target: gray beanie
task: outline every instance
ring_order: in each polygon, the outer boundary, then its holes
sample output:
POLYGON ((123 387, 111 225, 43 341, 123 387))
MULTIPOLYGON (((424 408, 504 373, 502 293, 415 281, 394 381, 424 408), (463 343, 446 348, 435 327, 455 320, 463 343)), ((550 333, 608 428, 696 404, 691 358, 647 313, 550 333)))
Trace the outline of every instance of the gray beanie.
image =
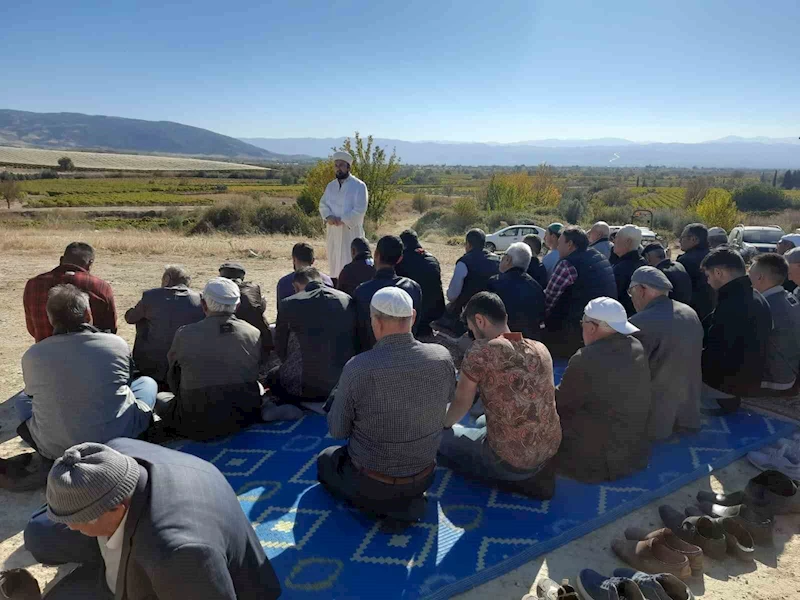
POLYGON ((48 476, 46 495, 47 503, 47 513, 50 520, 59 523, 85 523, 97 518, 119 505, 134 493, 140 474, 139 464, 133 458, 126 456, 107 446, 97 443, 82 443, 66 450, 63 456, 55 462, 48 476))

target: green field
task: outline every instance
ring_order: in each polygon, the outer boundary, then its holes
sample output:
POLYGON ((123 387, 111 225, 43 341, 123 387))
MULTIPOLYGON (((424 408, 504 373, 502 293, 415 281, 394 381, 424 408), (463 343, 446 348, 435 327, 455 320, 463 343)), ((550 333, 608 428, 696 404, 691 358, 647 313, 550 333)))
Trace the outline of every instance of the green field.
POLYGON ((123 192, 121 193, 105 193, 83 194, 73 193, 54 196, 41 196, 34 198, 29 198, 24 205, 31 208, 60 207, 138 206, 185 205, 209 205, 214 203, 213 196, 207 196, 158 192, 123 192))
POLYGON ((218 180, 198 178, 173 178, 146 179, 141 178, 77 179, 49 179, 33 180, 20 182, 22 190, 32 195, 46 195, 50 196, 71 195, 91 195, 154 192, 188 193, 222 191, 226 190, 225 180, 218 180))
POLYGON ((630 192, 634 194, 631 204, 634 208, 641 209, 676 208, 682 208, 685 197, 685 189, 680 187, 648 188, 640 188, 630 188, 630 192))

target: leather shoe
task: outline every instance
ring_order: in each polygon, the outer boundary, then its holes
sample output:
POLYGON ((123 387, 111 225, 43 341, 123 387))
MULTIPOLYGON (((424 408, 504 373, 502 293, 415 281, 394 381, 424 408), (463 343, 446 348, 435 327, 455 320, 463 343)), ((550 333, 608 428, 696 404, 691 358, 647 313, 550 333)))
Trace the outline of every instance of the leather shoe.
POLYGON ((689 561, 693 576, 702 576, 703 572, 703 552, 700 547, 685 541, 680 538, 667 527, 648 533, 645 529, 637 528, 627 528, 624 533, 626 539, 638 541, 659 538, 671 549, 687 557, 689 561))
POLYGON ((753 560, 755 551, 753 538, 749 532, 739 523, 735 519, 727 517, 714 519, 721 525, 725 532, 728 554, 735 557, 740 560, 748 562, 753 560))
POLYGON ((624 561, 638 570, 648 573, 670 573, 682 579, 691 578, 692 571, 687 557, 669 548, 661 538, 656 537, 645 541, 638 541, 617 539, 612 542, 612 549, 624 561))
POLYGON ((639 586, 646 600, 695 600, 694 594, 686 584, 671 574, 665 573, 650 575, 642 572, 627 568, 618 568, 613 573, 614 577, 630 579, 639 586))
POLYGON ((681 539, 702 549, 704 555, 721 560, 726 557, 727 549, 724 532, 720 525, 713 522, 710 518, 703 516, 686 518, 677 510, 667 505, 663 505, 658 508, 663 523, 681 539))
POLYGON ((559 584, 548 578, 539 581, 536 586, 536 597, 529 593, 521 600, 581 600, 576 590, 570 585, 566 579, 559 584))
POLYGON ((718 494, 702 491, 698 492, 697 499, 699 503, 709 503, 727 507, 745 504, 760 512, 771 515, 796 513, 800 513, 800 495, 797 484, 783 473, 773 470, 766 470, 750 480, 744 490, 727 494, 718 494))
POLYGON ((41 592, 37 580, 25 569, 14 569, 6 571, 0 572, 0 598, 12 600, 42 600, 41 592))
MULTIPOLYGON (((699 506, 701 513, 713 517, 728 517, 736 519, 752 536, 756 544, 763 545, 773 545, 773 520, 757 512, 745 504, 728 507, 705 502, 701 502, 699 506)), ((687 516, 693 516, 698 514, 697 509, 691 507, 686 509, 687 516)))

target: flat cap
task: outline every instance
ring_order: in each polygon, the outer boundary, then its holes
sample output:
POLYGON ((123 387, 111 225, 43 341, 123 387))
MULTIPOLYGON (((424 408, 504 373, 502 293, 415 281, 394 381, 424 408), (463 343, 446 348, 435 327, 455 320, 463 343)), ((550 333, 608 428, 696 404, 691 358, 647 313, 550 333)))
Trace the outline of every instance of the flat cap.
POLYGON ((658 242, 655 242, 648 244, 644 247, 642 251, 642 256, 652 251, 657 250, 665 250, 662 244, 658 242))
POLYGON ((224 270, 240 271, 243 275, 246 271, 245 268, 240 263, 228 261, 222 264, 219 268, 220 272, 224 270))
POLYGON ((652 266, 642 266, 635 270, 632 276, 630 285, 643 285, 660 290, 671 291, 673 287, 670 281, 662 271, 652 266))

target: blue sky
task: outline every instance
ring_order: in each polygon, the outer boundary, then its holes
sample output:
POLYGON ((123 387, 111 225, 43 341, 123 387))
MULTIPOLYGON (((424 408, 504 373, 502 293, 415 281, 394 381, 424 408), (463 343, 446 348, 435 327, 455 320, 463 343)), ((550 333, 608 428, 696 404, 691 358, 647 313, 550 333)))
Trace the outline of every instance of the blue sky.
POLYGON ((239 137, 325 137, 361 133, 408 140, 513 141, 549 138, 623 137, 640 141, 701 141, 729 135, 787 137, 800 135, 800 3, 796 0, 734 0, 573 2, 568 0, 426 1, 251 2, 118 0, 58 2, 42 0, 35 2, 9 2, 2 14, 6 26, 0 39, 3 56, 0 107, 43 112, 67 111, 182 122, 239 137))

